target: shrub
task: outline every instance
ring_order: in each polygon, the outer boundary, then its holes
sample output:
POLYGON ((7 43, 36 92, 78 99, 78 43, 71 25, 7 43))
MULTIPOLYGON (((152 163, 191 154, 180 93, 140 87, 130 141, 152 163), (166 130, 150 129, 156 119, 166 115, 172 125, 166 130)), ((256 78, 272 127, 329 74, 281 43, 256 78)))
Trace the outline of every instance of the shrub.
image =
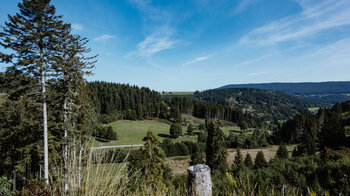
POLYGON ((192 135, 194 130, 194 128, 192 124, 189 124, 187 129, 187 133, 188 135, 192 135))
POLYGON ((94 131, 93 136, 97 137, 98 138, 103 139, 108 141, 109 140, 117 140, 117 133, 112 130, 114 129, 110 126, 107 127, 97 126, 95 132, 94 131))
POLYGON ((178 138, 181 134, 182 136, 182 128, 180 124, 178 123, 173 123, 170 128, 170 133, 171 137, 176 138, 178 138))

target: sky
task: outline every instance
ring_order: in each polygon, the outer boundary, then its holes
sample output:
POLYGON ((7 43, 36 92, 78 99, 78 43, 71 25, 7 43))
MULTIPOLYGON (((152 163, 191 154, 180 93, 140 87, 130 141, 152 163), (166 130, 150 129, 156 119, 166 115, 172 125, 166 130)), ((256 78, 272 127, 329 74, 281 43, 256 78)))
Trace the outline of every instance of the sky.
MULTIPOLYGON (((148 87, 158 91, 188 91, 212 89, 229 84, 260 83, 273 82, 301 82, 350 81, 350 0, 175 0, 51 0, 52 4, 56 7, 56 13, 63 16, 64 21, 72 24, 73 32, 89 39, 89 46, 92 50, 92 54, 98 54, 96 66, 93 71, 94 75, 87 78, 90 82, 96 80, 129 84, 148 87)), ((7 14, 13 14, 18 12, 18 0, 0 0, 0 26, 7 20, 7 14)))

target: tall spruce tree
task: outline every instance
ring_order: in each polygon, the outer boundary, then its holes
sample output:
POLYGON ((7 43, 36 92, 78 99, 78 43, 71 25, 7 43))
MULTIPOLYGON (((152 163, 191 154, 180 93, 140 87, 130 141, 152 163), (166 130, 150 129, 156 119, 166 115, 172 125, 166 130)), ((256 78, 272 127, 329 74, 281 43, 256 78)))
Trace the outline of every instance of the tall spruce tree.
POLYGON ((41 145, 42 141, 42 135, 40 129, 40 124, 37 122, 40 117, 40 106, 30 97, 26 96, 22 96, 15 100, 5 99, 4 103, 0 105, 0 175, 12 176, 13 185, 13 191, 20 188, 33 178, 37 178, 40 170, 40 166, 42 163, 41 158, 43 154, 43 150, 41 145))
POLYGON ((321 129, 320 135, 319 140, 320 138, 320 147, 322 151, 325 148, 337 149, 344 144, 345 134, 345 130, 341 123, 340 118, 336 112, 331 111, 327 111, 325 117, 323 125, 321 129))
POLYGON ((204 163, 204 158, 200 149, 200 147, 198 143, 197 142, 193 144, 193 150, 192 148, 191 158, 190 165, 195 165, 204 163))
POLYGON ((235 165, 239 165, 243 163, 243 156, 240 150, 240 148, 238 148, 236 152, 236 154, 234 158, 234 163, 235 165))
POLYGON ((300 147, 301 149, 300 150, 308 155, 314 155, 316 152, 316 142, 317 138, 318 126, 317 122, 314 116, 309 111, 305 111, 302 115, 303 121, 303 135, 301 141, 300 147))
POLYGON ((276 153, 276 157, 282 159, 288 159, 289 155, 288 156, 288 151, 285 145, 280 145, 276 153))
POLYGON ((225 140, 225 136, 221 129, 218 128, 212 121, 208 123, 207 133, 208 132, 206 143, 206 163, 211 169, 211 171, 218 170, 223 170, 227 168, 227 152, 225 140))
POLYGON ((231 169, 232 167, 233 172, 236 173, 242 168, 244 164, 243 163, 243 156, 239 148, 238 148, 235 155, 233 163, 231 169))
POLYGON ((48 166, 49 162, 48 151, 48 134, 47 111, 47 95, 46 88, 47 78, 50 77, 52 70, 53 59, 59 48, 60 40, 60 36, 67 27, 61 20, 61 16, 56 15, 54 6, 50 4, 50 0, 23 0, 23 2, 18 4, 20 10, 18 14, 8 16, 9 22, 6 22, 0 35, 1 39, 0 44, 8 51, 14 51, 14 53, 6 54, 1 52, 0 54, 2 61, 10 63, 10 65, 7 69, 28 77, 32 77, 40 81, 41 95, 44 143, 44 177, 47 185, 49 182, 48 166))
POLYGON ((165 161, 166 157, 164 151, 160 148, 159 143, 159 141, 153 133, 153 132, 149 130, 143 140, 145 143, 142 149, 143 165, 144 169, 143 170, 145 179, 147 183, 152 183, 155 185, 159 184, 163 178, 163 174, 165 166, 165 161))
POLYGON ((245 158, 244 161, 245 166, 249 168, 253 168, 254 166, 251 155, 248 153, 247 153, 245 158))
POLYGON ((254 164, 255 168, 263 168, 267 166, 267 163, 265 159, 264 154, 262 151, 258 151, 258 152, 256 156, 254 164))
POLYGON ((61 35, 61 43, 55 59, 56 63, 53 65, 56 81, 54 85, 55 90, 58 95, 57 99, 58 103, 58 110, 63 112, 63 119, 61 125, 64 134, 63 137, 63 174, 65 181, 65 185, 64 189, 67 195, 68 193, 68 178, 67 174, 68 166, 68 155, 69 133, 72 137, 74 133, 77 137, 73 137, 69 140, 74 143, 76 139, 82 137, 76 133, 81 133, 83 131, 76 126, 79 125, 78 119, 79 113, 79 108, 84 107, 90 103, 80 104, 83 97, 82 93, 83 93, 82 87, 86 85, 85 82, 84 76, 91 74, 91 70, 94 66, 95 61, 92 59, 96 56, 90 57, 83 56, 91 51, 86 45, 88 41, 86 38, 82 38, 78 35, 72 35, 69 25, 61 35))

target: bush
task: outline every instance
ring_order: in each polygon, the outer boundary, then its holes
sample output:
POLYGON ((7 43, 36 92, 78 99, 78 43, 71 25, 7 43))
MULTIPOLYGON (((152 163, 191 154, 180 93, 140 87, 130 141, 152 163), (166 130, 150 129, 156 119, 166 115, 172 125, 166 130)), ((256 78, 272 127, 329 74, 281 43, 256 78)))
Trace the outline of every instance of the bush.
POLYGON ((194 130, 194 128, 192 124, 189 124, 187 129, 187 133, 188 135, 192 135, 194 130))
POLYGON ((201 123, 198 125, 198 129, 201 130, 205 130, 205 124, 204 123, 201 123))
POLYGON ((250 149, 262 147, 266 147, 270 144, 267 141, 267 137, 268 135, 266 131, 260 130, 254 130, 254 132, 252 136, 248 136, 244 133, 242 132, 238 135, 234 133, 231 132, 227 138, 227 140, 226 142, 228 147, 235 148, 241 148, 250 149))
POLYGON ((185 156, 189 155, 189 151, 187 147, 184 143, 175 143, 175 148, 177 149, 178 153, 176 156, 185 156))
POLYGON ((115 140, 119 139, 117 137, 117 133, 112 130, 114 129, 110 126, 106 127, 98 126, 93 134, 93 136, 106 140, 115 140))
POLYGON ((180 124, 178 123, 173 123, 170 128, 170 133, 171 137, 176 138, 178 138, 181 134, 182 136, 182 128, 180 124))
POLYGON ((192 148, 193 150, 194 143, 190 141, 182 141, 181 143, 177 142, 178 143, 174 143, 169 139, 165 139, 160 145, 167 157, 178 156, 186 156, 192 153, 192 148))

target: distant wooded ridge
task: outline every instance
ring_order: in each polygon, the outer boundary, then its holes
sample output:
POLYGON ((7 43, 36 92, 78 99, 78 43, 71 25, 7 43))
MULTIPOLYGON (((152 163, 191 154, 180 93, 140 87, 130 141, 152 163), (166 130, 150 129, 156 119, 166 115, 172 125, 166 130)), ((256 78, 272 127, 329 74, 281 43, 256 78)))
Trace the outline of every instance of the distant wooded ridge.
POLYGON ((282 119, 286 119, 292 115, 300 113, 306 109, 317 106, 311 101, 291 95, 287 94, 283 92, 279 91, 274 92, 262 89, 250 88, 226 88, 224 89, 218 89, 208 90, 200 92, 196 91, 193 96, 195 98, 199 100, 210 102, 216 104, 225 105, 234 108, 238 108, 244 111, 248 111, 262 117, 266 120, 282 119))
POLYGON ((300 97, 304 97, 310 99, 319 104, 326 105, 330 105, 334 104, 338 102, 343 102, 350 99, 350 81, 337 81, 339 82, 333 81, 335 82, 312 82, 290 83, 262 83, 240 84, 232 84, 223 86, 218 89, 229 88, 252 88, 268 90, 273 91, 281 91, 288 94, 295 95, 300 97))

